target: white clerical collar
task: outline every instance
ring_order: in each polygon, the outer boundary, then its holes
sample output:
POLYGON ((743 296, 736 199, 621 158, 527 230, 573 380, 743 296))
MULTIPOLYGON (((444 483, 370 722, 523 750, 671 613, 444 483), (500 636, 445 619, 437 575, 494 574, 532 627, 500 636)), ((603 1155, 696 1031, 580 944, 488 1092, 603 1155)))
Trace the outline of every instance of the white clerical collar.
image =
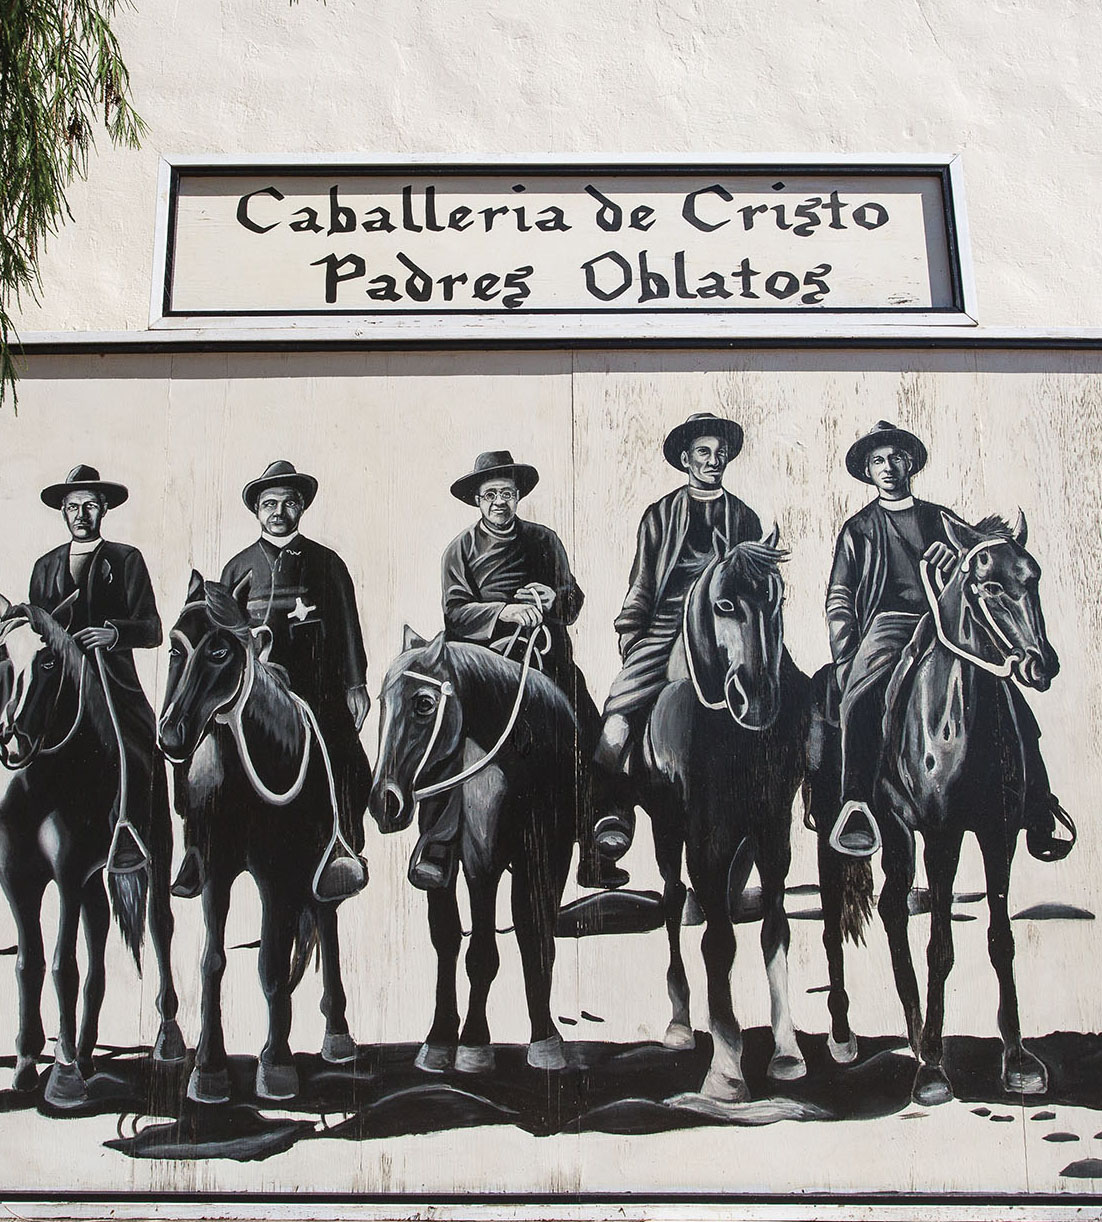
POLYGON ((915 500, 912 494, 897 500, 889 500, 880 496, 879 503, 882 508, 891 512, 897 512, 913 508, 915 504, 915 500))
POLYGON ((496 527, 482 519, 478 523, 491 537, 503 538, 501 539, 510 538, 516 533, 516 518, 514 517, 507 528, 502 529, 496 527))
POLYGON ((69 545, 70 555, 84 555, 92 552, 98 548, 103 541, 102 537, 83 541, 72 540, 69 545))
POLYGON ((711 501, 716 500, 723 496, 724 490, 722 487, 714 489, 701 489, 692 485, 688 485, 688 491, 691 499, 702 501, 711 501))
POLYGON ((262 538, 277 549, 281 549, 296 540, 300 536, 297 530, 286 536, 274 536, 265 531, 262 531, 262 538))

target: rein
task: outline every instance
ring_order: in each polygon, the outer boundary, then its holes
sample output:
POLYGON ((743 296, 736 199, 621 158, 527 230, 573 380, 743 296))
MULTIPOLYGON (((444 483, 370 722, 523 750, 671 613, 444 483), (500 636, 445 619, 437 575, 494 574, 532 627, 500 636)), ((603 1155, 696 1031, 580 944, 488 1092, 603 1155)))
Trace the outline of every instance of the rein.
POLYGON ((690 604, 700 583, 710 572, 713 566, 709 565, 694 582, 684 600, 682 618, 682 639, 690 678, 696 697, 702 706, 711 710, 720 710, 728 707, 726 699, 718 701, 709 701, 703 693, 696 670, 689 634, 688 618, 690 604))
POLYGON ((402 671, 403 676, 434 685, 441 693, 432 730, 425 751, 414 772, 411 783, 415 803, 451 790, 469 780, 490 765, 503 748, 516 723, 526 690, 528 678, 537 649, 548 650, 550 643, 550 635, 546 625, 541 625, 530 636, 526 645, 517 692, 506 726, 494 746, 483 756, 458 774, 418 789, 416 783, 431 756, 442 728, 447 701, 456 693, 451 682, 410 670, 402 671))
MULTIPOLYGON (((82 653, 78 681, 78 705, 74 722, 63 738, 51 747, 44 747, 36 751, 23 763, 16 765, 9 764, 6 753, 3 762, 7 769, 14 772, 23 771, 40 757, 55 754, 64 748, 74 737, 83 721, 85 702, 85 682, 87 655, 82 653)), ((54 703, 54 712, 60 699, 61 689, 60 684, 54 703)))
MULTIPOLYGON (((949 638, 941 618, 938 596, 935 592, 931 575, 932 565, 923 559, 918 566, 924 592, 930 609, 939 642, 954 655, 1001 679, 1011 678, 1015 665, 1021 661, 1021 657, 1013 651, 1013 646, 994 620, 981 597, 979 608, 996 641, 1008 651, 1002 663, 995 663, 970 652, 949 638)), ((994 546, 1010 543, 1002 537, 983 540, 972 547, 964 556, 958 569, 963 573, 967 574, 976 555, 981 551, 994 546)), ((975 610, 969 602, 969 608, 975 610)))

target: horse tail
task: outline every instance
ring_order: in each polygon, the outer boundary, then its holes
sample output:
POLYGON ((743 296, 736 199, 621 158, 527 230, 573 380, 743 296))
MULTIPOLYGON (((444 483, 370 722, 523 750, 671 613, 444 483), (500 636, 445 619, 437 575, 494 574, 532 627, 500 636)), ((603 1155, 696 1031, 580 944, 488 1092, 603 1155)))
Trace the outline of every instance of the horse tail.
POLYGON ((319 937, 315 915, 311 907, 307 906, 300 911, 298 923, 293 942, 289 986, 292 991, 297 987, 304 975, 312 954, 317 959, 320 955, 319 937))
POLYGON ((124 942, 132 953, 140 975, 141 969, 141 949, 144 938, 146 909, 148 889, 148 873, 145 868, 126 873, 106 872, 112 909, 124 942))
POLYGON ((871 863, 869 859, 846 858, 841 864, 841 932, 843 939, 858 945, 865 944, 865 928, 871 916, 874 890, 871 863))

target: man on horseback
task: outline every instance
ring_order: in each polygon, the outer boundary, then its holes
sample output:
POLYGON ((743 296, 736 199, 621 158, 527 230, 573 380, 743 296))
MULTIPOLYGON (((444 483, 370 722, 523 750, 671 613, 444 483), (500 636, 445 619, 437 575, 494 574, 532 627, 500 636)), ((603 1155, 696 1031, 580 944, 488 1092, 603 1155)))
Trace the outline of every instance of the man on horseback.
MULTIPOLYGON (((914 498, 910 481, 927 464, 927 449, 918 437, 883 420, 870 432, 857 440, 846 453, 846 468, 853 477, 876 488, 878 496, 844 524, 837 541, 826 604, 834 671, 834 688, 828 700, 838 709, 842 742, 841 806, 829 840, 836 851, 859 858, 873 855, 880 846, 879 832, 870 806, 882 749, 885 693, 893 673, 921 618, 930 610, 919 571, 923 563, 948 574, 958 559, 943 526, 944 507, 914 498)), ((1026 813, 1027 847, 1033 856, 1046 861, 1060 860, 1070 849, 1073 841, 1054 837, 1056 821, 1070 827, 1070 820, 1050 791, 1038 744, 1039 732, 1031 711, 1015 685, 1010 685, 1028 743, 1026 813)))
POLYGON ((714 556, 744 541, 761 539, 762 530, 757 514, 722 486, 726 468, 742 449, 743 431, 738 423, 706 412, 694 414, 667 435, 662 449, 667 463, 688 475, 687 483, 650 506, 641 520, 628 593, 615 625, 624 666, 610 688, 596 755, 597 765, 606 775, 618 778, 626 816, 597 832, 617 842, 618 853, 627 851, 634 829, 634 806, 627 796, 623 777, 638 768, 633 759, 653 704, 666 683, 670 657, 681 630, 685 599, 692 585, 714 556))
MULTIPOLYGON (((514 462, 510 451, 480 453, 471 472, 451 484, 454 497, 479 509, 481 517, 449 544, 442 561, 442 594, 446 639, 481 644, 520 661, 530 634, 545 626, 548 638, 546 650, 538 655, 538 665, 566 696, 576 718, 580 759, 591 761, 599 730, 599 717, 583 676, 575 663, 567 627, 577 620, 584 596, 573 575, 562 541, 549 527, 517 517, 518 502, 534 488, 540 476, 533 466, 514 462)), ((584 802, 579 831, 580 854, 579 879, 583 886, 610 887, 623 885, 629 877, 600 852, 593 833, 594 808, 602 797, 601 793, 584 802)), ((425 885, 434 886, 446 881, 450 874, 452 846, 448 828, 438 828, 423 836, 412 870, 425 885)))
POLYGON ((155 753, 155 718, 136 671, 133 649, 158 647, 162 638, 162 628, 147 568, 138 548, 102 539, 101 526, 107 512, 128 500, 127 487, 101 479, 96 468, 82 464, 74 468, 63 482, 51 485, 40 492, 43 503, 61 513, 71 539, 40 558, 33 567, 28 602, 52 614, 58 610, 76 644, 97 661, 108 697, 118 721, 130 771, 127 810, 114 813, 112 828, 121 816, 121 826, 113 837, 106 868, 113 873, 128 873, 145 867, 149 860, 144 846, 148 836, 152 768, 163 766, 155 753))
MULTIPOLYGON (((270 633, 270 661, 286 669, 292 690, 312 708, 333 767, 341 833, 318 876, 317 895, 332 902, 354 895, 367 884, 367 867, 361 858, 349 855, 340 841, 351 844, 358 855, 364 844, 363 818, 371 783, 371 769, 358 735, 371 705, 366 686, 366 657, 353 586, 347 567, 335 552, 299 534, 299 521, 317 493, 318 480, 299 471, 288 461, 271 462, 262 475, 246 484, 241 497, 261 526, 261 538, 227 562, 220 582, 232 590, 247 580, 247 609, 253 629, 270 633)), ((173 888, 174 894, 191 897, 202 891, 203 859, 197 845, 191 845, 173 888)))

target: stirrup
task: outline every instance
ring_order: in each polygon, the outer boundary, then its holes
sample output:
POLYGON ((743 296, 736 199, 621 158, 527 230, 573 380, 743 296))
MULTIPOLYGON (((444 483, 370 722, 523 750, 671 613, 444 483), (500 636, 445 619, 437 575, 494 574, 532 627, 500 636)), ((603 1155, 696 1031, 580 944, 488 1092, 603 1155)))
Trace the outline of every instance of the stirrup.
POLYGON ((843 855, 858 858, 870 858, 881 849, 881 838, 877 822, 866 803, 854 799, 845 803, 835 822, 828 841, 831 848, 843 855), (844 844, 842 838, 846 831, 847 825, 856 814, 866 821, 869 839, 867 844, 844 844))
POLYGON ((134 873, 148 868, 151 859, 147 847, 134 826, 127 819, 121 818, 116 821, 106 861, 106 871, 110 874, 124 875, 134 873), (131 847, 137 850, 138 857, 124 865, 117 864, 120 854, 121 837, 124 831, 130 836, 131 847))
POLYGON ((1077 828, 1071 815, 1064 809, 1053 794, 1048 812, 1053 818, 1053 827, 1044 829, 1042 834, 1039 829, 1026 828, 1026 837, 1027 849, 1034 858, 1046 863, 1052 863, 1063 860, 1070 853, 1077 841, 1077 828), (1057 827, 1062 827, 1071 834, 1069 839, 1057 838, 1054 833, 1057 827), (1038 843, 1041 835, 1045 837, 1044 845, 1038 843))

